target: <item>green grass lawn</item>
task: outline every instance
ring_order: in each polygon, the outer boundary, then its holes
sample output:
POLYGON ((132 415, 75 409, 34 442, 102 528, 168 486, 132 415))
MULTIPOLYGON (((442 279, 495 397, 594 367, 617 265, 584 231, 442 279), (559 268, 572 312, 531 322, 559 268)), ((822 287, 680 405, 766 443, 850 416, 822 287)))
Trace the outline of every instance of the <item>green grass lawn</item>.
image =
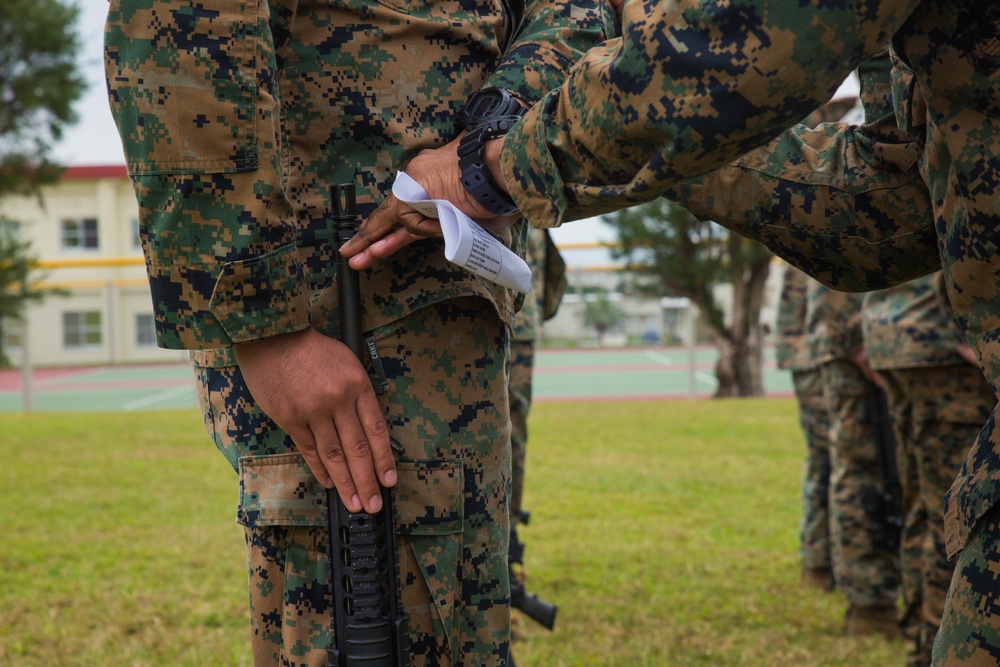
MULTIPOLYGON (((903 664, 903 645, 874 639, 848 639, 840 633, 845 603, 839 595, 803 590, 798 584, 797 534, 800 471, 804 448, 792 399, 628 403, 539 403, 532 410, 525 504, 531 511, 531 524, 521 529, 530 592, 560 607, 554 633, 525 620, 526 638, 513 646, 518 667, 570 665, 686 665, 884 667, 903 664)), ((237 478, 208 440, 196 412, 0 414, 4 466, 0 470, 0 666, 181 666, 218 667, 250 664, 245 614, 245 570, 242 531, 234 522, 237 478)))

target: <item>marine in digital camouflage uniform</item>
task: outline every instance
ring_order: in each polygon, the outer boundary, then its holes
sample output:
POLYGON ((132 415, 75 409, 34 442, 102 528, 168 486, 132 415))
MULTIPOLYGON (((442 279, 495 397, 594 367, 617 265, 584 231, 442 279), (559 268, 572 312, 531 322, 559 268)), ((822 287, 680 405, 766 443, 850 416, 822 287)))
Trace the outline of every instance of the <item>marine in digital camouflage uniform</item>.
MULTIPOLYGON (((549 227, 653 199, 686 181, 734 162, 725 189, 703 192, 705 208, 744 212, 726 226, 760 242, 822 282, 835 288, 863 291, 879 289, 943 269, 952 308, 995 394, 1000 380, 1000 293, 997 287, 1000 201, 995 193, 1000 177, 1000 136, 996 111, 1000 104, 1000 3, 974 0, 863 0, 857 1, 739 0, 724 2, 628 0, 622 10, 622 36, 592 50, 572 70, 566 82, 542 99, 495 148, 486 147, 487 165, 534 226, 549 227), (825 101, 847 74, 890 42, 896 58, 889 83, 893 112, 856 129, 833 125, 813 131, 794 124, 825 101), (790 198, 807 197, 809 210, 824 213, 795 228, 782 222, 790 198), (928 121, 920 137, 907 137, 913 94, 925 101, 928 121), (755 159, 736 159, 773 140, 755 159)), ((1000 552, 1000 439, 992 413, 946 499, 946 538, 949 555, 960 554, 935 649, 935 665, 996 665, 1000 651, 1000 579, 995 564, 1000 552)), ((454 178, 442 179, 429 194, 445 198, 460 186, 454 161, 454 178)), ((370 238, 393 232, 395 221, 371 220, 370 238)))
POLYGON ((958 350, 966 343, 959 330, 945 292, 942 273, 938 272, 899 286, 866 294, 862 310, 864 341, 869 363, 884 382, 896 437, 904 516, 900 558, 905 608, 903 626, 907 641, 907 667, 928 667, 954 565, 945 554, 943 500, 971 446, 997 401, 978 366, 965 360, 958 350))
MULTIPOLYGON (((802 515, 800 527, 800 553, 803 584, 827 590, 834 588, 830 536, 829 494, 830 490, 830 419, 823 391, 821 365, 811 356, 809 346, 807 289, 811 278, 793 267, 785 265, 775 322, 776 363, 778 368, 790 371, 797 403, 800 423, 806 442, 806 455, 803 467, 802 490, 802 515)), ((854 106, 856 98, 842 95, 816 111, 803 122, 810 126, 830 120, 838 120, 854 106)))
MULTIPOLYGON (((510 367, 508 391, 510 403, 512 462, 510 509, 511 531, 511 558, 510 577, 518 578, 521 585, 526 585, 527 569, 522 561, 524 544, 518 531, 518 523, 528 523, 528 511, 523 505, 528 439, 528 419, 532 402, 533 376, 536 349, 541 336, 544 320, 553 316, 563 292, 553 282, 565 284, 565 266, 547 230, 533 229, 528 230, 525 259, 531 270, 531 287, 515 317, 515 326, 511 341, 510 367), (557 303, 546 303, 554 299, 557 303)), ((514 640, 525 637, 520 615, 516 613, 512 616, 513 624, 512 635, 514 640)))
POLYGON ((791 266, 785 266, 777 311, 775 333, 775 352, 777 368, 790 371, 798 407, 799 420, 806 442, 806 454, 803 465, 802 484, 802 514, 799 533, 802 570, 801 577, 804 585, 829 590, 833 588, 829 501, 830 462, 829 415, 823 393, 820 364, 809 355, 806 321, 808 276, 791 266))
POLYGON ((883 497, 884 479, 879 463, 878 438, 868 398, 869 370, 862 355, 861 306, 863 294, 833 291, 815 281, 810 281, 807 291, 807 325, 810 356, 820 363, 822 389, 830 420, 830 501, 831 551, 836 587, 849 602, 844 621, 844 632, 853 635, 880 635, 891 638, 898 633, 897 602, 899 598, 898 554, 886 545, 883 508, 873 500, 883 497))
MULTIPOLYGON (((256 665, 326 665, 331 619, 325 490, 295 442, 260 408, 261 394, 251 394, 233 350, 312 340, 342 359, 344 347, 327 339, 338 333, 330 184, 355 183, 363 215, 388 191, 395 170, 412 150, 441 147, 454 138, 457 113, 467 96, 488 84, 506 88, 528 103, 565 78, 568 66, 589 46, 606 38, 617 26, 611 10, 595 0, 539 0, 528 4, 518 31, 507 2, 362 0, 329 1, 111 0, 105 35, 105 60, 109 94, 140 208, 141 237, 153 296, 159 346, 194 350, 200 401, 209 434, 240 476, 239 520, 247 535, 253 657, 256 665)), ((409 614, 413 665, 503 665, 507 662, 509 631, 508 506, 511 473, 506 364, 515 303, 511 292, 444 261, 441 241, 431 238, 362 274, 363 329, 373 332, 391 386, 375 408, 405 451, 395 464, 396 546, 403 605, 409 614)), ((328 385, 364 387, 356 360, 336 366, 321 354, 299 369, 306 379, 298 385, 273 387, 265 398, 283 406, 328 385)), ((337 405, 300 406, 338 414, 322 427, 341 428, 340 413, 375 399, 362 391, 337 405)), ((500 236, 517 250, 520 231, 517 226, 500 236)), ((351 457, 353 442, 343 442, 341 455, 351 457)))
POLYGON ((512 488, 510 502, 511 521, 518 521, 523 508, 522 504, 525 473, 526 452, 528 433, 527 423, 531 405, 534 363, 536 344, 541 333, 544 290, 546 239, 547 231, 532 229, 528 232, 525 257, 532 273, 531 287, 520 310, 516 313, 514 331, 511 341, 509 396, 511 420, 512 466, 512 488))

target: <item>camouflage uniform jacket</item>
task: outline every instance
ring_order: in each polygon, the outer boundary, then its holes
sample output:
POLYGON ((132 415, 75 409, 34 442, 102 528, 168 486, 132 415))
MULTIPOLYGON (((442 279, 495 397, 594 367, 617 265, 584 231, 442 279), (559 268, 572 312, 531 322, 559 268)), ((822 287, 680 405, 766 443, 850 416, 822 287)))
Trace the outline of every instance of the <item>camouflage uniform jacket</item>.
POLYGON ((964 339, 952 312, 944 286, 944 280, 941 271, 895 287, 866 294, 862 310, 862 324, 865 348, 872 369, 883 370, 966 364, 956 350, 964 339))
MULTIPOLYGON (((142 239, 156 315, 158 345, 206 351, 312 327, 336 334, 336 298, 332 283, 336 246, 328 217, 330 184, 341 182, 357 184, 359 212, 366 216, 388 192, 397 167, 415 150, 439 147, 454 137, 459 108, 470 93, 489 85, 507 88, 529 104, 565 79, 570 66, 586 49, 617 31, 617 18, 601 0, 541 0, 528 3, 516 35, 507 5, 500 0, 438 0, 417 4, 387 2, 403 20, 426 23, 428 48, 439 49, 447 37, 449 51, 428 71, 415 71, 406 46, 384 38, 374 46, 352 37, 360 26, 342 25, 322 53, 255 53, 251 36, 267 30, 268 12, 281 13, 280 2, 261 10, 248 2, 242 19, 231 23, 215 20, 212 3, 173 10, 185 15, 186 33, 165 32, 149 36, 163 46, 154 59, 138 60, 125 48, 106 51, 107 77, 117 82, 111 102, 125 140, 132 145, 128 166, 143 210, 142 239), (310 123, 309 117, 281 119, 283 133, 275 140, 264 131, 275 112, 256 101, 264 89, 287 56, 317 62, 315 76, 330 80, 331 95, 315 101, 314 113, 341 117, 340 127, 323 146, 296 146, 297 156, 309 151, 305 165, 295 163, 296 183, 281 182, 281 141, 294 141, 297 125, 310 123), (176 54, 195 61, 217 88, 214 100, 197 91, 202 103, 164 113, 165 106, 185 98, 170 70, 176 54), (208 174, 193 186, 204 190, 206 213, 200 215, 193 204, 179 215, 172 200, 161 200, 164 180, 183 174, 208 174), (267 213, 253 217, 225 202, 234 185, 228 176, 258 172, 252 187, 267 213), (379 89, 392 86, 395 97, 416 100, 407 107, 379 105, 379 89), (193 125, 217 128, 197 144, 178 141, 193 125), (162 100, 155 92, 160 81, 174 87, 162 100), (332 80, 324 67, 336 69, 332 80), (294 212, 286 197, 297 202, 294 212)), ((457 296, 479 295, 492 301, 508 327, 513 327, 514 299, 510 291, 445 261, 439 239, 416 243, 361 276, 363 325, 368 330, 397 320, 422 307, 457 296)), ((111 11, 149 13, 148 30, 156 31, 155 3, 136 1, 111 11)), ((205 355, 198 361, 210 365, 232 363, 235 355, 205 355)), ((351 0, 353 15, 364 15, 370 0, 351 0)), ((502 240, 519 250, 520 225, 502 240)), ((390 35, 392 26, 376 26, 390 35)))

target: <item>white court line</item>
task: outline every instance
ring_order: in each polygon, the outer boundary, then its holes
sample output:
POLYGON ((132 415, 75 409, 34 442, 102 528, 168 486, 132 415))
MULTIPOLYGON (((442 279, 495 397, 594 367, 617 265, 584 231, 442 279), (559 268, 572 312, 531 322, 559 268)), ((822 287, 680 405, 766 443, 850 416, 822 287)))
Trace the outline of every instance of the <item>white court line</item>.
POLYGON ((126 404, 123 408, 124 411, 133 411, 144 407, 180 396, 192 390, 191 385, 185 385, 165 390, 153 395, 132 401, 126 404))
POLYGON ((646 352, 645 356, 655 362, 664 365, 673 365, 673 361, 671 357, 666 356, 659 353, 649 351, 651 352, 646 352))
POLYGON ((718 380, 712 375, 702 372, 697 372, 695 375, 696 378, 701 381, 714 387, 718 385, 718 380))

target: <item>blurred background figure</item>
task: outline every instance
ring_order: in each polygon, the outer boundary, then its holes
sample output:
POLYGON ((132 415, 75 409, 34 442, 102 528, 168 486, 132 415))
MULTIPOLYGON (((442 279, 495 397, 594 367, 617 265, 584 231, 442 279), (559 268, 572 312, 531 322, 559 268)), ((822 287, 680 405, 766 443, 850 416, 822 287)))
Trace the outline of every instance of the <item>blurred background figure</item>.
POLYGON ((528 524, 530 515, 523 505, 523 500, 528 432, 528 418, 531 406, 533 374, 536 348, 541 336, 543 322, 555 315, 567 286, 566 266, 547 230, 529 229, 525 258, 531 270, 531 287, 515 320, 515 327, 511 344, 510 367, 508 390, 511 420, 512 469, 512 487, 510 505, 510 548, 508 560, 511 583, 512 613, 512 639, 520 639, 524 634, 520 611, 551 629, 555 618, 555 607, 539 600, 526 591, 526 574, 523 561, 524 545, 518 534, 518 524, 528 524))
POLYGON ((786 265, 776 316, 775 341, 776 366, 791 372, 793 387, 798 406, 799 419, 806 443, 806 454, 803 466, 802 485, 802 516, 800 527, 801 578, 803 585, 829 591, 834 585, 830 537, 829 486, 830 472, 830 418, 824 396, 820 366, 810 355, 807 325, 807 289, 810 277, 790 265, 786 265))
POLYGON ((903 518, 900 558, 902 592, 904 601, 902 631, 907 643, 907 667, 929 667, 934 638, 938 630, 954 565, 947 557, 944 536, 943 500, 980 430, 997 402, 958 326, 946 293, 941 271, 893 288, 867 293, 862 311, 864 342, 869 364, 878 374, 885 388, 896 440, 903 518))
POLYGON ((874 375, 867 363, 862 345, 861 308, 864 293, 834 292, 813 280, 808 285, 808 308, 807 323, 811 356, 821 363, 822 384, 830 420, 830 486, 831 548, 835 585, 848 600, 844 629, 848 635, 877 635, 893 639, 898 633, 898 603, 899 595, 898 549, 886 542, 886 519, 881 502, 885 489, 884 473, 881 469, 878 436, 875 427, 875 418, 868 400, 868 387, 874 375))

